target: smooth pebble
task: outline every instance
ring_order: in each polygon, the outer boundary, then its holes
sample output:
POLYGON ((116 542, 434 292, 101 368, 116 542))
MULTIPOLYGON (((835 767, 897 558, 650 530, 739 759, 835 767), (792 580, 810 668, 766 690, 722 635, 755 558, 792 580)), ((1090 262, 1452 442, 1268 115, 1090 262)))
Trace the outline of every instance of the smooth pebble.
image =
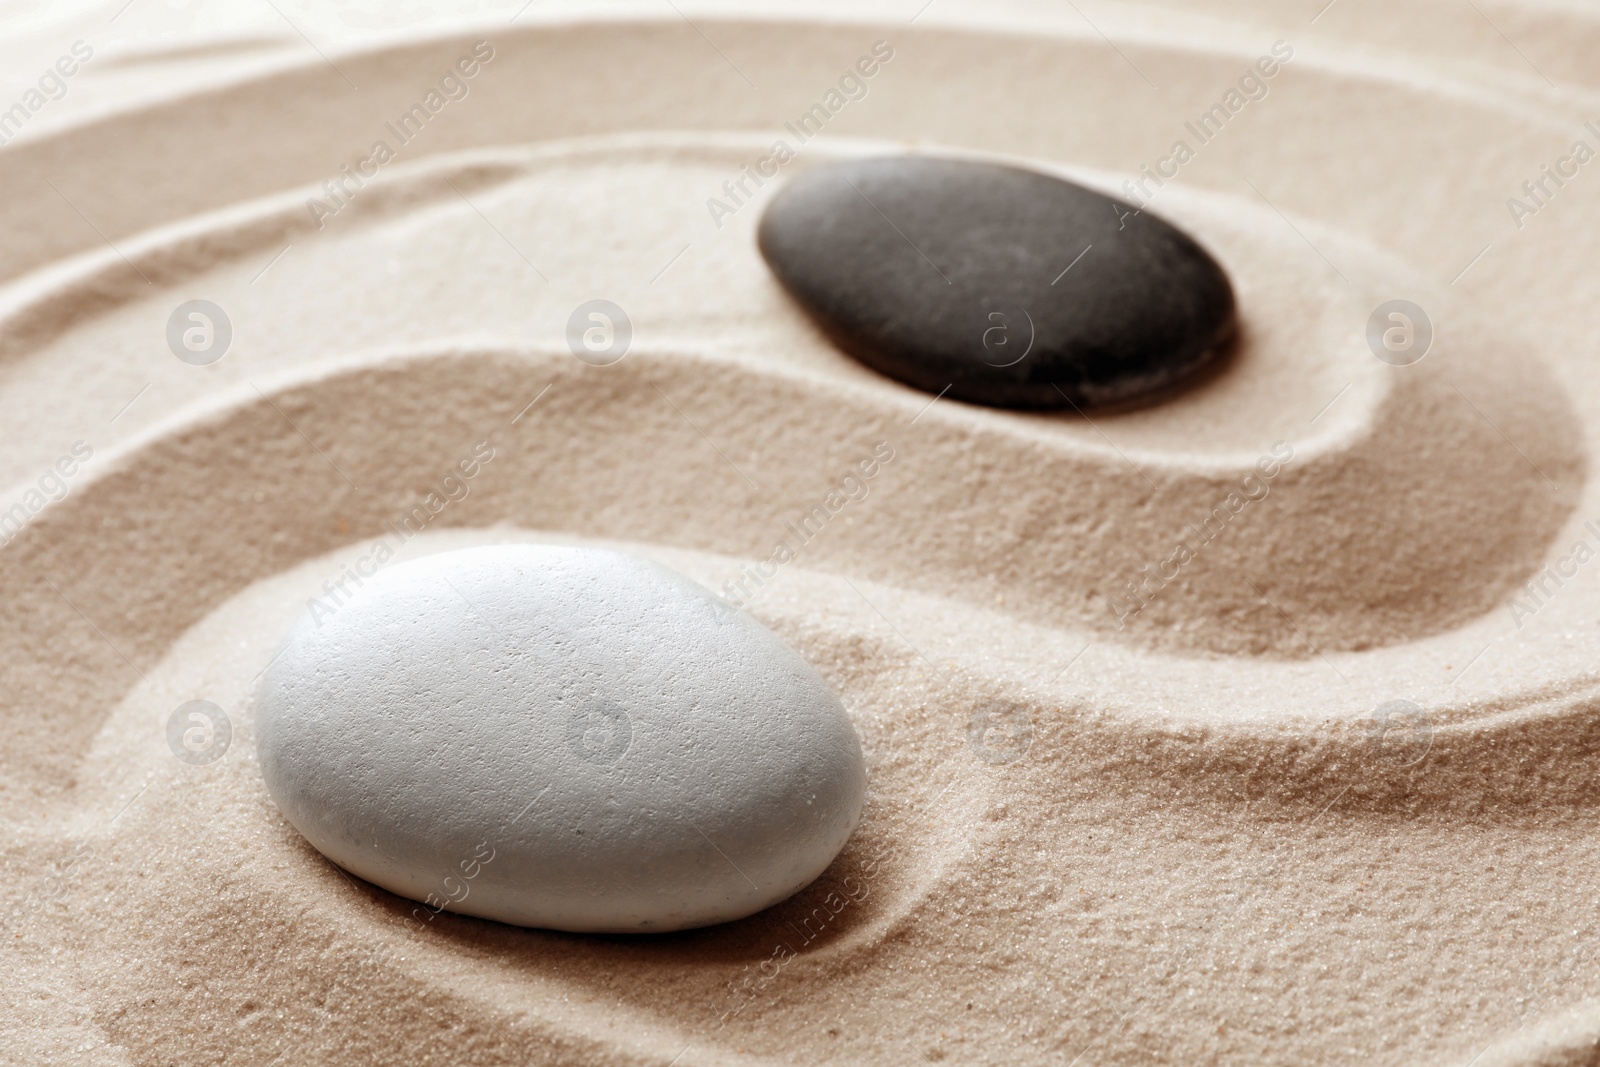
POLYGON ((990 163, 937 158, 895 157, 832 163, 804 172, 776 194, 761 219, 757 241, 767 263, 795 300, 846 353, 880 372, 931 393, 982 404, 1023 408, 1084 407, 1146 403, 1198 376, 1224 352, 1235 329, 1235 301, 1228 277, 1195 240, 1162 219, 1081 185, 1038 172, 990 163))
POLYGON ((330 860, 370 882, 425 904, 412 914, 425 919, 438 907, 515 924, 573 931, 654 932, 701 926, 748 916, 797 892, 830 865, 858 821, 866 788, 863 755, 851 721, 830 689, 797 653, 755 620, 665 566, 614 551, 512 544, 447 552, 383 569, 334 612, 303 620, 263 677, 254 712, 260 764, 269 792, 290 823, 330 860))

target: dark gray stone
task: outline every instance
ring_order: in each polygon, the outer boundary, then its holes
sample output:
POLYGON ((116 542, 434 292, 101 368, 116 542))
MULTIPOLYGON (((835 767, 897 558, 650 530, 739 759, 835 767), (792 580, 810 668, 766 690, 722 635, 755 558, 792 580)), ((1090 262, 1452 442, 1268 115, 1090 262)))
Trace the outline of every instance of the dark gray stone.
POLYGON ((759 226, 760 251, 786 289, 840 347, 869 367, 921 389, 976 403, 1023 408, 1122 405, 1144 402, 1195 378, 1222 355, 1235 330, 1235 302, 1229 281, 1217 262, 1189 236, 1152 214, 1071 182, 1015 167, 958 160, 900 157, 835 163, 804 172, 774 197, 759 226))

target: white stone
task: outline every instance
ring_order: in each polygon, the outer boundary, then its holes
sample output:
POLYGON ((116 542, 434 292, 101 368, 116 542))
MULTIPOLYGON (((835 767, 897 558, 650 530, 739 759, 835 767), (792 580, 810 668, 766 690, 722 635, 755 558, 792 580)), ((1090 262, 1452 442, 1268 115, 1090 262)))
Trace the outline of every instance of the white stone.
POLYGON ((447 552, 380 570, 335 611, 302 621, 264 677, 254 711, 259 760, 268 790, 288 820, 327 858, 370 882, 428 905, 520 925, 579 931, 667 931, 738 919, 792 895, 828 867, 857 823, 866 787, 859 739, 837 698, 804 660, 762 625, 669 568, 624 553, 512 544, 447 552))

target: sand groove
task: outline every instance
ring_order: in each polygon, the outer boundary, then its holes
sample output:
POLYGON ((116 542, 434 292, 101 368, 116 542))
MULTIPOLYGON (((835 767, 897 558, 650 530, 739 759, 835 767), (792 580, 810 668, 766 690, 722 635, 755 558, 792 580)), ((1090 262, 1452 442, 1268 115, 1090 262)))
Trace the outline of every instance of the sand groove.
MULTIPOLYGON (((45 130, 0 152, 10 238, 0 250, 0 389, 19 440, 57 433, 44 414, 115 394, 94 428, 142 382, 162 380, 151 401, 97 443, 97 462, 0 553, 0 773, 12 979, 0 984, 6 1047, 106 1063, 443 1060, 492 1063, 1071 1062, 1087 1050, 1107 1062, 1464 1062, 1593 1063, 1600 693, 1589 637, 1598 609, 1587 571, 1510 629, 1507 605, 1600 516, 1590 473, 1596 394, 1585 373, 1596 325, 1580 285, 1587 252, 1537 227, 1506 241, 1458 288, 1446 283, 1487 240, 1513 169, 1482 158, 1544 159, 1583 101, 1430 69, 1384 69, 1358 47, 1312 46, 1156 207, 1207 240, 1239 283, 1245 340, 1217 377, 1161 408, 1082 421, 940 405, 845 362, 783 301, 751 250, 758 201, 712 232, 699 203, 878 36, 899 50, 865 100, 799 163, 911 147, 1030 161, 1113 186, 1167 140, 1171 107, 1128 82, 1130 57, 1194 100, 1213 99, 1259 51, 1254 37, 1141 29, 1116 53, 1075 21, 1032 32, 729 18, 697 20, 734 57, 762 57, 767 94, 746 94, 695 28, 675 19, 550 23, 496 33, 497 56, 466 99, 321 231, 303 200, 477 37, 414 41, 339 58, 361 97, 318 61, 244 60, 234 82, 45 130), (251 684, 292 615, 381 538, 417 550, 529 537, 612 544, 658 557, 718 589, 737 582, 881 441, 895 449, 883 472, 764 586, 740 597, 819 667, 860 724, 873 785, 867 820, 832 870, 791 901, 735 925, 656 939, 576 938, 444 915, 411 927, 412 904, 342 875, 297 838, 262 792, 248 728, 251 684), (172 304, 202 291, 226 302, 245 340, 225 361, 168 387, 159 329, 172 304), (1440 326, 1437 348, 1412 368, 1378 366, 1360 338, 1369 307, 1399 291, 1425 302, 1440 326), (559 346, 570 307, 604 290, 627 302, 640 340, 620 365, 588 368, 559 346), (210 768, 177 764, 160 731, 171 707, 201 693, 236 715, 236 747, 210 768), (1226 527, 1119 625, 1115 600, 1221 505, 1226 527), (419 502, 477 440, 497 451, 469 493, 418 519, 419 502), (985 749, 972 716, 994 706, 1028 723, 1021 751, 985 749), (1408 134, 1343 150, 1370 114, 1405 113, 1408 134), (1375 729, 1374 708, 1399 695, 1422 704, 1409 732, 1375 729), (108 250, 39 174, 82 203, 120 248, 108 250), (1270 478, 1251 470, 1280 439, 1294 451, 1270 478), (298 258, 256 286, 262 264, 291 243, 298 258)), ((1577 192, 1560 201, 1569 233, 1600 218, 1577 192)), ((6 471, 34 469, 27 448, 7 445, 6 471)))

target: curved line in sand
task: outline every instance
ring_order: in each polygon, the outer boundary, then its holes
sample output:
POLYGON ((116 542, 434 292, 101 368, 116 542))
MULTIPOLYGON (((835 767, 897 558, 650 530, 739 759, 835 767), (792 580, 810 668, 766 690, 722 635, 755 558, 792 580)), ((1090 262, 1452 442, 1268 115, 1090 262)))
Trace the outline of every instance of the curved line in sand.
MULTIPOLYGON (((1034 434, 1036 423, 990 414, 980 427, 963 424, 948 404, 905 427, 889 412, 909 409, 915 394, 886 382, 828 379, 858 414, 854 423, 833 409, 789 429, 784 450, 804 453, 826 425, 833 439, 872 451, 861 430, 911 444, 898 472, 921 483, 920 497, 903 494, 879 541, 817 564, 937 595, 977 600, 990 595, 998 578, 1017 614, 1042 625, 1096 630, 1105 638, 1180 653, 1219 653, 1294 658, 1397 644, 1458 627, 1502 604, 1538 568, 1581 495, 1587 468, 1578 422, 1561 388, 1518 343, 1479 327, 1467 309, 1456 309, 1455 330, 1436 341, 1436 357, 1394 374, 1361 418, 1306 445, 1271 478, 1242 462, 1146 451, 1134 462, 1124 451, 1034 434), (988 535, 977 544, 954 536, 956 530, 982 528, 988 535), (1041 486, 1081 486, 1071 498, 1038 491, 1041 486)), ((0 314, 0 355, 19 355, 139 295, 146 286, 127 272, 120 252, 70 264, 14 294, 0 314)), ((311 228, 290 193, 150 236, 128 250, 143 274, 170 285, 311 228)), ((351 224, 364 225, 516 178, 538 159, 572 160, 581 148, 436 161, 387 176, 351 205, 351 224)), ((716 508, 747 509, 741 490, 710 486, 703 530, 666 541, 718 552, 749 551, 748 528, 719 528, 716 508)), ((749 405, 722 397, 706 414, 728 428, 733 447, 761 451, 741 413, 749 405)), ((800 388, 797 410, 827 406, 800 388)), ((766 526, 779 536, 789 515, 772 512, 766 526)), ((704 355, 738 364, 737 354, 707 348, 704 355)), ((781 485, 800 473, 773 471, 781 485)))
MULTIPOLYGON (((719 383, 715 393, 696 394, 693 413, 717 425, 721 453, 770 457, 751 469, 765 486, 806 484, 820 467, 847 466, 886 435, 903 442, 893 475, 913 487, 969 465, 971 455, 1013 455, 1017 488, 1039 478, 1094 480, 1096 459, 1017 435, 973 431, 931 413, 919 422, 915 448, 900 434, 910 403, 808 378, 679 355, 638 356, 606 369, 591 368, 561 353, 469 351, 374 357, 293 377, 264 394, 245 389, 159 429, 103 464, 70 495, 28 525, 0 556, 0 594, 17 623, 0 633, 0 648, 18 667, 17 690, 51 693, 44 704, 10 705, 4 763, 13 788, 68 783, 74 770, 37 758, 50 745, 30 743, 55 730, 89 737, 100 723, 86 708, 106 708, 180 633, 240 588, 311 557, 382 534, 412 509, 440 461, 484 436, 506 451, 497 477, 440 519, 445 527, 513 525, 738 556, 749 553, 751 527, 781 530, 807 498, 758 491, 735 474, 662 395, 708 374, 719 383), (760 397, 791 414, 784 420, 743 418, 745 402, 760 397), (71 646, 78 670, 32 651, 59 643, 71 646), (526 400, 549 386, 537 417, 510 422, 526 400), (296 516, 338 514, 343 526, 307 524, 296 516), (656 462, 665 447, 694 460, 670 466, 656 462), (618 467, 642 472, 637 482, 611 476, 618 467), (274 486, 271 498, 249 487, 274 486)), ((903 492, 884 479, 882 517, 836 542, 819 539, 807 548, 807 566, 960 601, 984 602, 1006 550, 993 557, 934 535, 962 514, 954 498, 903 492)), ((1102 561, 1082 553, 1082 539, 1034 535, 1007 608, 1022 619, 1071 628, 1074 583, 1040 584, 1035 575, 1097 569, 1102 561)), ((973 521, 998 522, 987 500, 967 501, 973 521)), ((1304 515, 1312 523, 1321 515, 1314 497, 1304 515)))
MULTIPOLYGON (((19 665, 17 684, 7 708, 7 725, 17 727, 3 743, 8 795, 61 793, 84 768, 38 756, 57 748, 40 742, 41 732, 64 727, 81 737, 94 731, 96 709, 108 707, 139 671, 155 663, 182 629, 243 585, 344 543, 327 530, 300 529, 273 522, 275 504, 286 512, 312 506, 319 497, 342 505, 347 492, 302 441, 274 422, 268 406, 247 399, 216 414, 216 420, 239 421, 237 433, 212 423, 174 425, 121 456, 113 469, 83 486, 74 499, 45 515, 7 552, 0 580, 15 629, 7 628, 8 658, 19 665), (244 496, 252 470, 269 473, 288 490, 286 500, 260 505, 244 496), (190 581, 181 562, 192 550, 209 562, 235 558, 233 571, 205 569, 190 581), (88 610, 81 614, 34 577, 60 578, 61 591, 88 610), (208 522, 217 511, 228 512, 227 528, 215 529, 208 522), (236 464, 232 480, 218 476, 230 464, 236 464), (37 705, 33 693, 46 694, 37 705)), ((1586 471, 1581 442, 1559 388, 1536 367, 1529 372, 1509 349, 1476 353, 1467 360, 1469 379, 1417 376, 1387 395, 1366 429, 1333 452, 1309 456, 1302 487, 1309 497, 1304 524, 1286 523, 1284 539, 1263 542, 1239 559, 1228 559, 1218 566, 1249 576, 1271 601, 1287 608, 1312 637, 1327 648, 1356 648, 1411 639, 1474 616, 1525 577, 1565 518, 1586 471), (1340 501, 1340 490, 1376 481, 1385 486, 1382 509, 1357 516, 1385 535, 1394 549, 1372 575, 1340 568, 1338 556, 1366 557, 1383 539, 1354 548, 1332 539, 1343 532, 1308 521, 1340 501), (1486 479, 1496 511, 1488 524, 1463 511, 1459 525, 1406 529, 1407 507, 1413 489, 1443 469, 1477 489, 1486 479), (1514 458, 1491 452, 1495 425, 1532 449, 1531 460, 1558 484, 1546 500, 1526 488, 1514 458), (1307 603, 1284 603, 1287 595, 1259 570, 1263 558, 1291 574, 1326 570, 1311 587, 1307 603), (1472 422, 1472 415, 1454 399, 1459 394, 1470 404, 1485 404, 1487 429, 1472 422), (1466 586, 1467 601, 1452 600, 1466 586)), ((254 184, 258 194, 315 180, 313 157, 326 150, 337 152, 360 124, 319 126, 304 110, 261 132, 281 145, 300 145, 296 132, 308 132, 306 153, 291 160, 257 161, 259 180, 230 161, 221 171, 168 174, 118 164, 149 162, 120 142, 123 135, 135 144, 144 133, 169 149, 166 160, 198 158, 186 136, 195 133, 203 162, 222 162, 198 128, 226 113, 270 117, 275 98, 297 101, 310 94, 303 87, 332 77, 303 67, 200 97, 203 114, 197 117, 192 96, 156 115, 157 107, 18 143, 0 161, 10 188, 23 188, 21 178, 49 170, 57 158, 98 158, 108 168, 124 171, 145 199, 110 232, 138 232, 165 219, 188 216, 208 206, 206 184, 229 190, 254 184)), ((465 425, 430 425, 428 405, 419 400, 498 399, 494 388, 461 391, 454 375, 499 358, 521 370, 544 369, 539 360, 504 354, 486 359, 439 359, 435 374, 410 383, 358 372, 321 394, 313 381, 272 392, 274 401, 288 405, 341 463, 373 455, 376 444, 396 445, 392 431, 386 441, 372 398, 397 399, 408 431, 420 429, 421 444, 450 443, 451 434, 465 425), (326 407, 348 404, 358 431, 372 430, 365 447, 342 436, 344 414, 326 407), (360 386, 390 385, 365 397, 360 386)), ((1134 625, 1150 624, 1152 631, 1133 635, 1154 645, 1182 650, 1216 650, 1290 656, 1307 654, 1291 638, 1257 640, 1255 623, 1239 618, 1245 611, 1270 620, 1266 607, 1208 589, 1189 600, 1162 599, 1184 623, 1199 623, 1202 629, 1178 637, 1162 632, 1157 614, 1141 615, 1134 625), (1219 613, 1225 616, 1208 631, 1204 626, 1219 613)), ((666 544, 724 543, 701 535, 690 522, 651 524, 622 499, 584 500, 581 481, 574 487, 540 485, 537 470, 529 470, 533 486, 552 490, 569 514, 583 514, 596 528, 622 534, 636 532, 666 544)), ((21 210, 28 223, 4 261, 8 275, 91 243, 61 206, 40 193, 36 211, 21 210)), ((605 55, 606 47, 637 27, 627 27, 618 33, 552 33, 541 27, 537 33, 562 39, 522 63, 527 70, 555 72, 537 88, 559 91, 561 71, 573 69, 624 70, 630 58, 605 55)), ((1087 484, 1127 476, 1104 457, 1083 448, 1038 445, 1020 433, 1007 435, 990 429, 973 452, 1016 444, 1028 469, 1042 450, 1053 476, 1079 478, 1087 484)), ((950 574, 934 577, 936 589, 885 556, 868 573, 961 600, 987 593, 986 576, 963 559, 949 560, 959 546, 942 546, 950 574)), ((1186 774, 1153 777, 1176 788, 1195 780, 1247 786, 1262 779, 1262 761, 1231 753, 1222 738, 1220 760, 1203 751, 1198 758, 1174 761, 1186 774)), ((540 1028, 552 1036, 551 1055, 625 1054, 614 1044, 588 1036, 605 1030, 609 1006, 590 1003, 572 1009, 577 1029, 549 1023, 540 1028)), ((1473 743, 1483 732, 1463 723, 1461 758, 1451 763, 1454 740, 1447 725, 1434 740, 1427 764, 1442 756, 1451 770, 1433 791, 1436 802, 1459 792, 1467 813, 1474 795, 1465 785, 1469 758, 1483 754, 1473 743)), ((1100 626, 1048 588, 1034 596, 1020 578, 1012 587, 1018 614, 1055 626, 1100 626)), ((1587 732, 1542 735, 1533 730, 1531 742, 1550 769, 1560 762, 1567 773, 1592 761, 1595 743, 1587 732)), ((383 470, 382 505, 402 501, 415 487, 407 479, 427 480, 425 448, 400 439, 401 456, 383 470)), ((970 425, 936 410, 924 421, 935 430, 933 456, 950 457, 957 445, 973 446, 970 425)), ((654 26, 651 58, 675 61, 702 44, 684 28, 654 26), (679 37, 685 45, 665 59, 679 37)), ((884 422, 901 414, 900 400, 874 405, 869 394, 841 386, 830 393, 810 381, 805 390, 849 402, 884 422)), ((643 391, 600 387, 580 396, 592 417, 615 402, 625 411, 640 410, 646 425, 653 414, 630 406, 643 391)), ((1121 770, 1133 781, 1150 778, 1150 756, 1131 747, 1109 752, 1105 771, 1121 770)), ((1360 734, 1313 753, 1318 783, 1335 784, 1335 755, 1359 751, 1360 734)), ((1376 798, 1353 792, 1329 818, 1339 818, 1347 802, 1380 816, 1407 793, 1402 786, 1385 787, 1376 798)), ((675 482, 664 497, 657 486, 642 487, 656 502, 703 498, 708 475, 701 469, 700 479, 675 482)), ((446 56, 454 44, 415 45, 388 82, 398 93, 411 91, 405 76, 417 54, 446 56)), ((1076 68, 1075 59, 1103 46, 1086 35, 1081 42, 1050 42, 1060 69, 1076 68)), ((800 49, 792 27, 750 29, 753 44, 768 41, 776 52, 800 49)), ((664 360, 657 379, 643 371, 635 384, 659 382, 667 389, 692 360, 664 360)), ((393 49, 368 56, 360 75, 380 87, 387 83, 383 63, 394 58, 393 49)), ((1530 772, 1515 757, 1510 762, 1527 798, 1540 790, 1537 761, 1530 772)), ((1075 559, 1060 567, 1035 567, 1062 586, 1082 580, 1075 559)), ((1586 699, 1556 701, 1563 706, 1550 713, 1574 722, 1591 716, 1586 699)), ((398 1003, 409 990, 379 975, 370 992, 376 1005, 387 991, 398 1003)), ((1315 748, 1297 737, 1271 753, 1289 763, 1315 748)), ((953 494, 934 522, 976 517, 953 494)), ((716 485, 711 507, 739 504, 737 484, 716 485)), ((540 510, 531 493, 520 501, 502 500, 501 515, 540 510)), ((212 918, 219 925, 237 921, 237 913, 220 906, 210 913, 198 909, 186 919, 212 918)), ((784 377, 751 375, 751 392, 784 388, 784 377)), ((174 924, 169 960, 177 965, 186 951, 180 923, 174 924)), ((1020 38, 995 39, 992 52, 1009 63, 1020 38)), ((248 953, 240 953, 233 987, 254 979, 248 953)), ((1513 709, 1495 740, 1507 742, 1524 723, 1513 709)), ((1019 529, 1052 545, 1048 515, 1043 523, 1019 529)), ((450 997, 434 988, 412 1010, 428 1010, 450 997)), ((1174 493, 1173 482, 1192 478, 1192 471, 1162 472, 1162 488, 1174 493)), ((851 36, 843 31, 818 32, 806 27, 818 41, 839 44, 851 36)), ((529 381, 528 374, 506 372, 490 384, 519 385, 529 381)), ((441 1022, 459 1021, 467 994, 460 994, 453 1010, 441 1011, 441 1022)), ((963 36, 958 43, 980 59, 989 53, 963 36)), ((1443 203, 1417 207, 1449 215, 1458 207, 1443 203)), ((664 111, 646 118, 646 124, 679 118, 664 111)), ((1241 53, 1230 53, 1219 66, 1236 66, 1241 53)), ((85 305, 70 300, 58 310, 83 311, 85 305)), ((1585 791, 1575 785, 1574 803, 1588 803, 1585 791)), ((382 1009, 371 1016, 375 1029, 384 1028, 382 1009)), ((1061 150, 1071 156, 1077 143, 1067 137, 1061 150)), ((1350 204, 1333 204, 1328 211, 1336 218, 1350 204)), ((1049 63, 1017 67, 1035 75, 1049 63)), ((689 455, 696 442, 685 435, 682 454, 689 455)), ((1220 475, 1205 488, 1214 491, 1228 481, 1220 475)), ((1438 94, 1442 87, 1435 81, 1417 86, 1438 94)), ((585 457, 571 457, 556 448, 551 453, 575 460, 580 469, 585 457)), ((1112 562, 1146 562, 1138 553, 1112 562)), ((961 135, 978 142, 982 131, 966 130, 961 135)), ((374 518, 376 507, 369 507, 356 517, 374 518)), ((766 116, 740 115, 757 126, 766 116)), ((473 1003, 466 1016, 481 1014, 481 1005, 473 1003)), ((1290 154, 1287 166, 1308 166, 1290 154)), ((172 262, 178 271, 187 268, 181 256, 172 262)), ((181 1017, 181 1005, 173 1002, 172 1017, 181 1017)), ((818 561, 826 571, 831 559, 824 554, 818 561)), ((803 417, 820 415, 802 406, 803 417)), ((479 517, 492 522, 493 508, 479 517)), ((992 570, 993 554, 981 561, 992 570)), ((552 368, 565 357, 546 360, 552 368)), ((1210 503, 1201 494, 1191 502, 1210 503)), ((1267 760, 1268 769, 1285 765, 1267 760)))

